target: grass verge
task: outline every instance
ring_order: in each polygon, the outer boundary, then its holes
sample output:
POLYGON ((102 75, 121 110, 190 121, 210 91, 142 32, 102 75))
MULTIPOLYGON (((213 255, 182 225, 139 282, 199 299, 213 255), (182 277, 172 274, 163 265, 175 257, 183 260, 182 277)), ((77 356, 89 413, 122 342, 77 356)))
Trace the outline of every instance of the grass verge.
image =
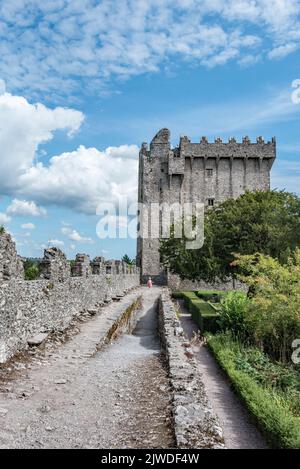
POLYGON ((300 413, 299 409, 300 393, 300 373, 294 368, 271 362, 259 349, 247 347, 231 338, 229 334, 218 334, 214 336, 207 334, 207 341, 208 345, 216 359, 229 378, 235 390, 245 403, 250 412, 254 417, 258 425, 263 432, 272 447, 280 449, 300 449, 300 413))

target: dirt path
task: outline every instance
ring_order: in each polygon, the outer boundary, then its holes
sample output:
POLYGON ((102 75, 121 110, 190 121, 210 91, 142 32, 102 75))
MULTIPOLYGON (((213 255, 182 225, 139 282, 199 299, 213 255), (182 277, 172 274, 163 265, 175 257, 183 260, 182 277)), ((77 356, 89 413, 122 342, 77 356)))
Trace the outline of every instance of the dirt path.
POLYGON ((117 303, 105 307, 100 315, 81 326, 80 332, 65 344, 60 346, 55 353, 45 352, 43 359, 37 359, 22 372, 20 377, 10 383, 6 392, 0 394, 0 448, 152 448, 173 447, 173 438, 170 422, 170 408, 167 377, 160 351, 160 347, 156 332, 157 319, 155 302, 160 292, 158 288, 151 289, 140 288, 143 303, 133 333, 123 335, 109 346, 96 354, 95 351, 101 330, 105 326, 107 319, 135 297, 137 293, 132 293, 117 303))
MULTIPOLYGON (((194 351, 206 390, 209 399, 211 403, 223 429, 225 444, 228 449, 267 449, 267 445, 263 437, 252 422, 248 413, 237 396, 232 390, 229 382, 213 357, 205 346, 202 345, 194 347, 194 351)), ((187 336, 191 338, 194 331, 198 330, 197 325, 192 321, 191 317, 180 300, 182 326, 187 336)))

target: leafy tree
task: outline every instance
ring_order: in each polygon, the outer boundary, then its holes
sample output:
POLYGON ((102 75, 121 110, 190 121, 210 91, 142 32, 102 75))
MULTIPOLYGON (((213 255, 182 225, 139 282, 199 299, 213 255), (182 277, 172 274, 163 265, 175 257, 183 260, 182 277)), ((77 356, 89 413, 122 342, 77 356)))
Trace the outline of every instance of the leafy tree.
POLYGON ((285 264, 280 264, 279 260, 260 254, 237 256, 236 263, 242 272, 239 278, 250 286, 250 295, 252 300, 245 309, 244 314, 246 329, 252 342, 274 358, 283 362, 290 361, 292 353, 292 342, 300 337, 300 249, 297 249, 285 264))
POLYGON ((296 195, 282 191, 259 191, 255 192, 247 192, 236 200, 230 199, 208 211, 205 216, 205 244, 200 250, 187 250, 185 246, 185 239, 175 239, 173 235, 168 239, 162 240, 160 250, 163 262, 171 271, 191 280, 203 280, 207 281, 224 280, 229 277, 235 277, 238 273, 234 259, 235 253, 249 255, 257 252, 277 258, 281 263, 286 262, 290 255, 300 244, 300 199, 296 195))
POLYGON ((123 262, 131 266, 135 265, 135 261, 134 259, 130 259, 130 257, 126 254, 125 254, 122 259, 123 262))
POLYGON ((24 267, 25 279, 28 280, 34 280, 38 278, 39 274, 39 260, 37 259, 29 259, 29 258, 24 261, 24 267))
POLYGON ((5 233, 5 229, 3 225, 0 225, 0 235, 5 233))
POLYGON ((220 262, 220 259, 216 258, 214 254, 212 226, 211 226, 209 214, 206 214, 204 229, 205 233, 205 244, 202 249, 192 250, 186 249, 186 242, 188 241, 184 235, 182 238, 174 238, 174 227, 171 227, 170 234, 170 238, 162 239, 160 245, 160 252, 163 264, 173 272, 178 274, 183 278, 194 280, 200 279, 209 282, 213 282, 217 276, 218 279, 222 277, 220 262))

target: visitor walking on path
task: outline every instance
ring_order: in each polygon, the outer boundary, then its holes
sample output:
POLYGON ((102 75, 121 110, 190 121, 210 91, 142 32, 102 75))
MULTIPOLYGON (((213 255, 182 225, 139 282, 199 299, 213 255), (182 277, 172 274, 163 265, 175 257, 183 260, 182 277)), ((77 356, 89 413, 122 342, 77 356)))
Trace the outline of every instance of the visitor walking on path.
POLYGON ((153 285, 151 277, 149 277, 147 284, 148 288, 152 288, 153 285))

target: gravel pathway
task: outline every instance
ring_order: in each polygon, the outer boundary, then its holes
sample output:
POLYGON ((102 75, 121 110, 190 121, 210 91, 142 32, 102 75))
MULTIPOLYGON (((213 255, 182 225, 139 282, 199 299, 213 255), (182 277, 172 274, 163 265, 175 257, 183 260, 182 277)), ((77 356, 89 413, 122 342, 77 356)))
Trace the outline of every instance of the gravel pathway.
MULTIPOLYGON (((207 348, 202 344, 193 347, 194 354, 198 360, 199 370, 202 375, 202 380, 205 386, 208 397, 218 418, 223 429, 225 444, 228 449, 267 449, 268 447, 264 438, 252 422, 250 416, 238 397, 231 388, 228 380, 207 348)), ((191 339, 194 332, 199 330, 184 306, 183 302, 180 300, 181 316, 181 324, 188 338, 191 339)))
POLYGON ((157 316, 156 301, 160 292, 159 288, 147 289, 141 287, 138 291, 129 294, 119 302, 111 304, 102 309, 101 314, 81 325, 79 333, 53 351, 45 349, 43 355, 30 360, 14 379, 8 383, 0 394, 0 448, 169 448, 174 444, 171 426, 168 381, 157 335, 157 316), (116 316, 137 297, 137 293, 142 295, 142 309, 138 312, 136 326, 132 334, 124 334, 104 349, 97 352, 97 346, 101 332, 107 325, 109 318, 116 316))

